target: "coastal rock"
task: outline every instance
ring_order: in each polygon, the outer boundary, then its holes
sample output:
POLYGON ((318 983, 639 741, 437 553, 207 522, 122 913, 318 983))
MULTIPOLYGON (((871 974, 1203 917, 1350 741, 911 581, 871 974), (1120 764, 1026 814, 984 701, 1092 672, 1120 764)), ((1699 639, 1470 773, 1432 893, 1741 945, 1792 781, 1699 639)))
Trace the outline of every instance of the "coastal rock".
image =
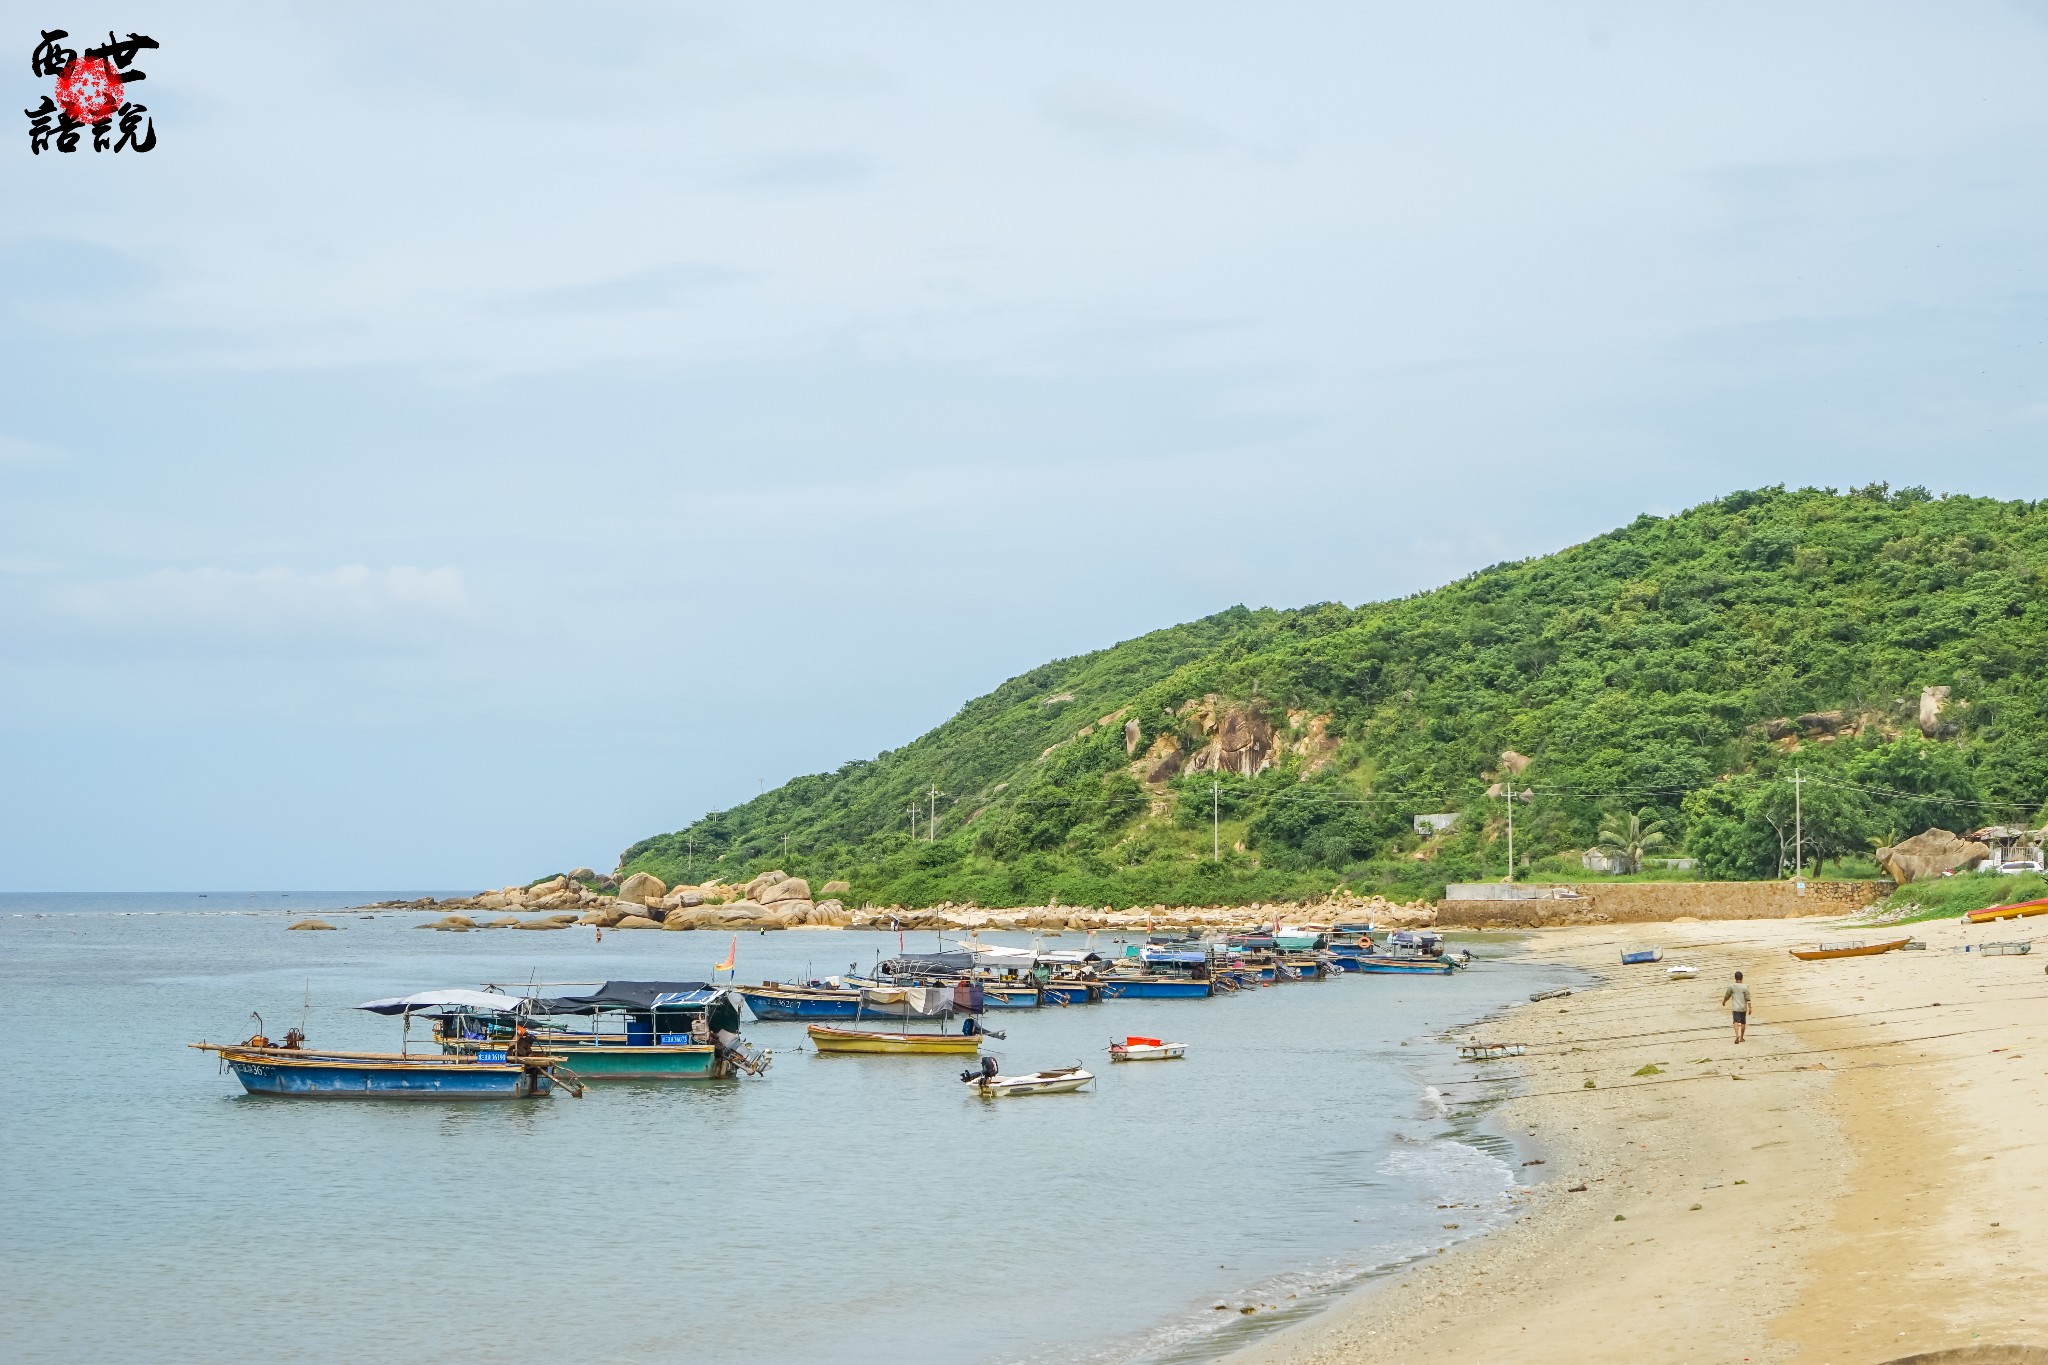
POLYGON ((318 919, 307 919, 295 922, 287 926, 288 930, 305 931, 336 930, 337 926, 318 919))
POLYGON ((826 899, 815 904, 809 917, 809 924, 831 927, 843 927, 850 923, 851 917, 842 902, 836 899, 826 899))
POLYGON ((618 899, 642 905, 656 905, 666 893, 666 885, 659 879, 645 872, 636 872, 626 878, 619 886, 618 899))
POLYGON ((614 927, 621 929, 657 929, 662 926, 655 920, 642 915, 630 914, 620 919, 614 927))
POLYGON ((574 922, 574 917, 550 917, 516 922, 508 927, 527 930, 555 930, 564 929, 574 922))
POLYGON ((523 922, 516 917, 510 916, 504 916, 486 922, 482 927, 493 929, 515 927, 523 922))
POLYGON ((506 893, 499 891, 492 891, 474 898, 473 904, 476 908, 486 910, 500 910, 506 908, 508 901, 506 893))
POLYGON ((789 875, 786 871, 778 869, 760 873, 745 885, 742 898, 759 902, 762 891, 789 879, 789 875))
POLYGON ((692 920, 687 912, 680 909, 672 909, 661 920, 661 928, 665 931, 690 931, 701 927, 692 920))
POLYGON ((1142 728, 1137 718, 1133 717, 1125 721, 1122 731, 1122 736, 1127 757, 1135 757, 1142 740, 1142 728))
POLYGON ((533 898, 549 896, 568 889, 568 881, 566 877, 558 875, 527 887, 527 895, 533 898))
POLYGON ((790 877, 767 888, 756 898, 762 905, 778 905, 785 902, 799 901, 810 902, 811 890, 807 881, 801 878, 790 877))
POLYGON ((607 927, 612 923, 616 922, 616 916, 605 911, 591 910, 578 917, 575 923, 583 925, 593 925, 599 927, 607 927))
POLYGON ((1945 829, 1933 828, 1891 846, 1876 849, 1876 862, 1900 885, 1939 875, 1992 856, 1992 849, 1983 843, 1963 838, 1945 829))
POLYGON ((597 875, 592 869, 585 867, 579 867, 570 871, 567 875, 569 880, 580 883, 593 881, 597 880, 597 875))
POLYGON ((849 881, 835 879, 826 882, 818 889, 821 895, 827 897, 845 894, 852 890, 849 881))

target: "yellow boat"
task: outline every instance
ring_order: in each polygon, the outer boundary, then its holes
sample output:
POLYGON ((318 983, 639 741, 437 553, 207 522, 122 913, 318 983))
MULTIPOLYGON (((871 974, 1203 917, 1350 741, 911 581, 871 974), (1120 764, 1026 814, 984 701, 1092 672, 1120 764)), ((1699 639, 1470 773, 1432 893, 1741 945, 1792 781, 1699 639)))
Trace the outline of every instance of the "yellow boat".
POLYGON ((847 1053, 913 1055, 976 1055, 980 1049, 980 1037, 976 1035, 866 1031, 812 1024, 806 1029, 814 1047, 819 1053, 847 1053))
POLYGON ((2015 919, 2048 914, 2048 898, 2008 905, 1992 907, 1968 912, 1964 918, 1972 924, 1995 922, 2006 919, 2015 919))

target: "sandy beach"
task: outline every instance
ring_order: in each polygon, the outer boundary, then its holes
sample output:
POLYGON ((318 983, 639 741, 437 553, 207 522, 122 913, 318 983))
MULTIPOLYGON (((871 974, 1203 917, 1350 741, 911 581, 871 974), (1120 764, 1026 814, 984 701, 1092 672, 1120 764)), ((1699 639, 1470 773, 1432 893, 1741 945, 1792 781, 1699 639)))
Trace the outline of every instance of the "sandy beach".
POLYGON ((2028 938, 2041 927, 2025 921, 1966 927, 1951 920, 1886 931, 1847 927, 1845 919, 1588 926, 1529 933, 1524 951, 1597 973, 1600 984, 1458 1036, 1529 1043, 1526 1056, 1475 1065, 1449 1081, 1482 1074, 1511 1078, 1518 1094, 1499 1109, 1498 1122, 1534 1147, 1524 1214, 1509 1226, 1463 1243, 1231 1358, 1233 1365, 1350 1365, 1354 1362, 1787 1362, 1874 1365, 1923 1352, 2006 1343, 2048 1347, 2048 989, 2048 953, 1987 957, 1962 946, 2028 938), (1798 962, 1786 951, 1824 938, 1878 940, 1912 934, 1928 950, 1822 962, 1798 962), (1737 1047, 1721 995, 1735 970, 1745 971, 1755 996, 1748 1041, 1737 1047), (1621 967, 1621 945, 1662 945, 1661 965, 1621 967), (1696 981, 1667 981, 1666 967, 1697 966, 1696 981))

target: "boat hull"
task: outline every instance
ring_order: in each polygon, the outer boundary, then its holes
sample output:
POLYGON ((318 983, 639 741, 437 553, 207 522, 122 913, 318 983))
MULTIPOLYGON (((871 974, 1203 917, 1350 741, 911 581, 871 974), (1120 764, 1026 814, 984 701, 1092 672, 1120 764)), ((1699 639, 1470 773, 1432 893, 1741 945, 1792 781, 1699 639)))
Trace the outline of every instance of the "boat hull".
POLYGON ((1885 942, 1830 949, 1820 948, 1805 950, 1790 950, 1792 956, 1803 961, 1830 960, 1845 958, 1873 956, 1901 949, 1910 941, 1907 937, 1885 942))
POLYGON ((1041 1074, 1019 1077, 999 1077, 978 1083, 977 1090, 983 1098, 1000 1098, 1050 1094, 1075 1093, 1095 1080, 1093 1074, 1082 1070, 1055 1074, 1041 1074))
POLYGON ((984 1008, 991 1010, 1037 1009, 1041 1006, 1041 989, 1036 986, 1021 987, 1008 985, 994 986, 983 983, 984 1008))
POLYGON ((552 1088, 552 1080, 543 1070, 515 1065, 471 1062, 389 1063, 353 1060, 292 1059, 224 1053, 223 1060, 250 1095, 324 1098, 463 1100, 517 1099, 546 1095, 552 1088))
POLYGON ((861 1002, 858 993, 850 992, 843 997, 742 989, 738 992, 757 1019, 767 1021, 853 1020, 861 1013, 861 1002))
POLYGON ((1364 974, 1423 975, 1448 976, 1456 970, 1455 964, 1441 959, 1399 959, 1364 957, 1359 959, 1354 970, 1364 974))
POLYGON ((2016 919, 2048 914, 2048 900, 2037 900, 2004 906, 1992 907, 1968 912, 1964 917, 1969 923, 1988 923, 2008 919, 2016 919))
POLYGON ((1046 1005, 1073 1005, 1099 1003, 1102 998, 1100 987, 1091 983, 1051 981, 1040 987, 1041 1001, 1046 1005))
POLYGON ((1117 1063, 1182 1059, 1186 1056, 1186 1044, 1162 1044, 1137 1046, 1113 1045, 1109 1050, 1112 1061, 1117 1063))
POLYGON ((1102 984, 1103 999, 1193 999, 1206 998, 1212 994, 1212 986, 1208 981, 1162 979, 1103 980, 1102 984))
POLYGON ((806 1031, 818 1053, 842 1053, 853 1054, 971 1056, 980 1053, 979 1035, 942 1034, 913 1034, 843 1029, 814 1025, 806 1031))

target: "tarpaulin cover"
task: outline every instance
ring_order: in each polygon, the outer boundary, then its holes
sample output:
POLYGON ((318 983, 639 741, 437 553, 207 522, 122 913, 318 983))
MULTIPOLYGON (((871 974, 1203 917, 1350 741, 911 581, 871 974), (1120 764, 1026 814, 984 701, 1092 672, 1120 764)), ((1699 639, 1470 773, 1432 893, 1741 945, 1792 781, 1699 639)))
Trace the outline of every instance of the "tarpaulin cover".
POLYGON ((1145 962, 1162 963, 1199 964, 1208 961, 1206 953, 1201 951, 1160 951, 1148 949, 1141 954, 1145 962))
POLYGON ((951 986, 930 987, 896 986, 892 987, 869 987, 862 990, 863 1010, 871 1006, 878 1012, 894 1016, 917 1018, 943 1017, 953 1010, 953 990, 951 986))
POLYGON ((550 1014, 585 1014, 611 1010, 639 1011, 704 1009, 725 993, 725 989, 699 981, 625 981, 606 981, 598 991, 585 995, 544 999, 533 1002, 537 1011, 550 1014))
POLYGON ((969 971, 974 966, 974 953, 965 951, 925 954, 902 953, 882 964, 882 969, 892 975, 959 975, 969 971))
POLYGON ((411 996, 376 1000, 360 1004, 355 1008, 384 1015, 398 1015, 433 1009, 448 1008, 510 1013, 525 1010, 532 1003, 528 998, 499 993, 460 989, 422 992, 411 996))

